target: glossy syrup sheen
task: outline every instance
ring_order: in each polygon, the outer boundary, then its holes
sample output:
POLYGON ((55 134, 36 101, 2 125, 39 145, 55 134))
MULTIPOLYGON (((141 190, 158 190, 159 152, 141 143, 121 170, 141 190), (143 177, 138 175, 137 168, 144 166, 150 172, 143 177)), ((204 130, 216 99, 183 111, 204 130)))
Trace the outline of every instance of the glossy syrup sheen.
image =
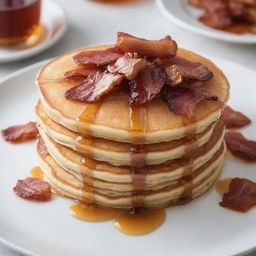
POLYGON ((146 107, 143 105, 133 106, 131 105, 129 109, 130 113, 130 133, 132 137, 133 142, 130 149, 131 163, 131 169, 130 171, 134 189, 133 188, 133 192, 132 201, 133 207, 140 207, 144 206, 144 195, 143 197, 145 181, 147 176, 146 159, 147 153, 146 153, 143 145, 145 141, 145 137, 146 125, 147 122, 146 117, 146 107))

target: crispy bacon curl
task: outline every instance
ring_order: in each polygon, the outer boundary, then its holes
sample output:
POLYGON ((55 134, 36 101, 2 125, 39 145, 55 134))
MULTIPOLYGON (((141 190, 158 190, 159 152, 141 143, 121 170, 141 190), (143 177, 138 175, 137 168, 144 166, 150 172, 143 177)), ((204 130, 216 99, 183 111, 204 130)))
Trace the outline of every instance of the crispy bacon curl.
POLYGON ((74 56, 73 58, 76 63, 80 65, 94 64, 100 66, 109 64, 115 62, 118 58, 122 57, 124 53, 118 48, 114 47, 115 48, 111 48, 104 50, 92 51, 88 51, 82 52, 74 56))
POLYGON ((187 87, 175 87, 171 89, 167 88, 162 92, 162 96, 163 98, 167 103, 171 111, 177 114, 185 114, 190 118, 192 118, 194 114, 196 105, 205 100, 218 101, 218 97, 214 96, 213 96, 197 87, 185 88, 187 87))
POLYGON ((132 36, 126 33, 119 32, 117 41, 116 46, 120 49, 125 52, 136 53, 144 57, 155 57, 163 59, 172 57, 176 55, 177 46, 176 42, 172 40, 170 36, 166 36, 166 37, 160 40, 148 40, 132 36))
POLYGON ((7 141, 13 143, 20 143, 29 141, 37 138, 38 136, 38 130, 35 122, 29 122, 28 124, 22 125, 12 126, 6 129, 1 131, 3 138, 7 141))
POLYGON ((229 188, 229 191, 223 195, 222 201, 220 203, 221 206, 242 212, 246 212, 254 206, 256 205, 256 183, 253 182, 247 179, 235 178, 231 181, 229 188))
POLYGON ((13 189, 18 196, 25 199, 41 201, 47 201, 51 199, 51 188, 49 183, 36 178, 29 177, 23 180, 18 180, 16 185, 13 189))
POLYGON ((226 127, 227 128, 238 128, 243 127, 251 123, 251 120, 243 114, 241 112, 233 110, 231 107, 227 106, 226 106, 222 114, 222 120, 223 120, 226 127))
POLYGON ((241 158, 248 160, 256 160, 256 141, 248 140, 239 132, 226 132, 225 136, 225 140, 227 144, 228 147, 232 153, 241 158))

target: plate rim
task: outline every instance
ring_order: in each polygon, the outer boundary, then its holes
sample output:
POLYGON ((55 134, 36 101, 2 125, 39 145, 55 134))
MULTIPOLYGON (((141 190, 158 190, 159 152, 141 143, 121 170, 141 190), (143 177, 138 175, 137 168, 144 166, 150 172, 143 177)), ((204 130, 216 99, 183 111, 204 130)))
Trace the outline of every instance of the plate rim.
MULTIPOLYGON (((5 86, 5 83, 9 80, 14 78, 24 73, 34 69, 39 68, 46 64, 47 63, 53 59, 51 57, 50 59, 46 59, 28 66, 20 69, 6 76, 2 79, 0 81, 0 89, 5 86)), ((7 239, 3 238, 1 234, 0 235, 0 244, 1 244, 19 253, 22 253, 29 256, 38 256, 42 255, 40 253, 31 251, 31 250, 21 246, 22 245, 17 245, 13 242, 7 240, 7 239)), ((224 58, 214 57, 214 56, 202 54, 201 52, 196 52, 199 54, 207 58, 211 59, 215 64, 215 61, 226 62, 227 64, 231 63, 233 64, 231 61, 224 58)), ((234 254, 233 255, 233 256, 244 255, 252 252, 256 252, 256 245, 251 248, 247 249, 244 251, 240 251, 234 254)), ((256 75, 256 71, 251 68, 246 67, 246 66, 239 63, 235 63, 235 65, 240 66, 249 70, 255 73, 256 75)))
MULTIPOLYGON (((178 18, 170 12, 166 6, 165 2, 169 0, 156 0, 156 4, 163 15, 165 17, 170 21, 182 28, 186 29, 188 31, 193 32, 202 36, 208 37, 212 39, 239 44, 239 43, 246 44, 256 44, 256 34, 255 36, 255 40, 254 38, 250 40, 249 40, 238 35, 225 33, 226 32, 220 33, 222 31, 217 31, 213 30, 213 31, 198 27, 197 27, 186 22, 178 18)), ((174 1, 178 1, 176 0, 171 0, 174 1)))
POLYGON ((67 30, 68 24, 68 20, 67 15, 65 11, 60 4, 52 0, 43 0, 41 4, 47 6, 47 2, 53 5, 61 11, 63 15, 63 24, 54 36, 48 40, 31 48, 19 51, 20 55, 17 56, 13 55, 10 57, 0 57, 0 63, 9 63, 13 61, 18 61, 24 59, 26 59, 42 52, 49 48, 59 41, 63 36, 67 30))

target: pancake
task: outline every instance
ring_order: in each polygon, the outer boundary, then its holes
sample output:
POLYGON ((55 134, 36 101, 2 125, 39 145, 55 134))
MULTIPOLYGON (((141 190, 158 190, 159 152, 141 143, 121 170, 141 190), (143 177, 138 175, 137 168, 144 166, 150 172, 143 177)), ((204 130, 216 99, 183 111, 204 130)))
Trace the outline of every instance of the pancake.
MULTIPOLYGON (((133 207, 133 192, 121 193, 114 192, 107 189, 92 188, 93 190, 85 190, 85 186, 84 181, 81 181, 61 167, 56 163, 50 155, 43 157, 38 154, 40 166, 44 174, 45 179, 51 184, 53 190, 65 196, 78 200, 87 202, 87 198, 90 198, 93 191, 93 199, 94 205, 99 206, 119 208, 129 208, 133 207)), ((164 207, 173 204, 178 203, 180 198, 181 198, 186 190, 186 184, 182 183, 172 184, 166 187, 155 190, 151 190, 143 192, 143 198, 144 206, 149 207, 164 207)), ((211 164, 203 166, 196 175, 194 175, 191 182, 192 190, 192 199, 206 192, 210 187, 218 176, 223 162, 225 151, 225 147, 222 147, 222 151, 211 164)))
MULTIPOLYGON (((93 160, 55 142, 51 137, 47 135, 41 127, 39 127, 39 131, 51 156, 58 164, 81 180, 85 177, 89 179, 95 179, 113 183, 121 183, 125 188, 125 184, 129 185, 133 183, 133 178, 131 174, 131 167, 123 166, 121 167, 113 166, 107 163, 93 160)), ((146 167, 147 173, 144 183, 144 186, 150 189, 154 189, 154 186, 158 186, 160 184, 168 184, 176 180, 180 179, 191 165, 193 163, 191 168, 193 172, 212 159, 215 154, 219 151, 223 143, 224 129, 224 125, 220 122, 216 126, 208 143, 196 150, 190 157, 189 161, 183 158, 169 161, 164 164, 146 167)))
MULTIPOLYGON (((41 103, 39 101, 36 106, 35 111, 38 123, 47 134, 56 142, 67 147, 79 152, 83 153, 87 156, 99 161, 103 161, 113 165, 119 166, 130 165, 132 164, 132 157, 130 151, 133 145, 126 143, 120 143, 104 139, 88 137, 82 139, 82 138, 79 134, 69 130, 51 119, 45 112, 41 103)), ((169 142, 153 144, 147 144, 143 146, 143 152, 146 152, 145 163, 147 165, 156 165, 174 159, 182 157, 190 152, 190 150, 195 150, 207 143, 211 136, 215 123, 213 123, 203 132, 195 136, 169 142)))
POLYGON ((141 106, 136 110, 128 104, 128 93, 119 91, 106 96, 98 104, 89 104, 82 102, 67 99, 64 97, 65 91, 77 84, 77 81, 64 79, 63 77, 65 72, 77 68, 77 65, 73 62, 72 56, 82 51, 105 49, 113 46, 99 46, 79 50, 69 53, 54 60, 41 69, 37 77, 36 82, 38 86, 41 100, 47 115, 58 123, 71 130, 79 133, 121 142, 135 143, 136 139, 143 137, 143 143, 148 144, 175 140, 180 139, 194 133, 198 134, 204 131, 214 122, 219 119, 223 107, 229 96, 229 85, 227 80, 220 69, 219 69, 210 61, 194 53, 183 49, 179 49, 177 55, 185 58, 191 61, 200 62, 207 67, 213 72, 214 76, 211 80, 204 82, 204 89, 211 94, 217 96, 222 103, 210 101, 204 101, 197 105, 193 121, 182 115, 177 115, 170 111, 166 103, 160 98, 154 99, 145 106, 141 106), (131 117, 137 110, 144 120, 143 129, 139 131, 134 131, 132 127, 133 121, 131 117), (94 120, 92 122, 87 120, 94 120))

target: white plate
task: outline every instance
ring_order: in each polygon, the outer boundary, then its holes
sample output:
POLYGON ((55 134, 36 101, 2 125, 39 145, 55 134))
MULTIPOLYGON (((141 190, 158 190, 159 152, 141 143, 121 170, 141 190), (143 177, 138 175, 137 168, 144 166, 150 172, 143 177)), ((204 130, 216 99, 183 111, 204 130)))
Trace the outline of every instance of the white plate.
POLYGON ((198 21, 197 18, 201 15, 202 11, 193 7, 188 4, 188 0, 156 0, 157 4, 159 8, 166 18, 183 28, 202 35, 212 38, 225 41, 236 43, 242 43, 251 44, 256 43, 256 34, 251 34, 239 35, 226 32, 214 29, 207 26, 198 21))
POLYGON ((28 41, 24 43, 15 44, 6 46, 0 46, 0 63, 16 61, 22 59, 30 57, 43 51, 47 49, 57 42, 64 34, 66 30, 67 26, 67 19, 65 14, 62 8, 56 3, 51 0, 42 0, 41 18, 41 22, 42 30, 40 34, 37 38, 32 38, 28 41))
MULTIPOLYGON (((115 230, 111 222, 95 223, 82 222, 71 217, 69 213, 69 206, 73 204, 72 200, 56 197, 51 202, 41 203, 30 202, 19 198, 13 193, 12 188, 18 179, 27 177, 31 169, 38 164, 35 155, 35 142, 13 145, 5 142, 0 137, 0 241, 13 248, 31 255, 58 256, 72 255, 77 256, 87 255, 94 256, 104 255, 119 256, 129 256, 133 255, 144 256, 165 256, 169 255, 176 256, 222 256, 233 255, 250 250, 256 246, 256 207, 244 215, 219 207, 220 197, 213 188, 205 195, 187 205, 174 207, 167 210, 167 217, 165 223, 158 229, 150 234, 138 237, 127 236, 115 230)), ((13 125, 22 124, 35 119, 33 112, 33 107, 39 97, 34 83, 34 79, 37 72, 43 63, 20 70, 0 83, 0 129, 13 125)), ((232 84, 230 105, 248 115, 254 123, 243 130, 244 134, 252 139, 256 139, 255 129, 256 127, 255 102, 256 88, 253 83, 256 79, 256 73, 246 68, 224 60, 212 58, 225 72, 232 84)), ((245 163, 238 159, 231 157, 227 159, 222 175, 222 177, 238 176, 256 180, 255 165, 245 163)))

